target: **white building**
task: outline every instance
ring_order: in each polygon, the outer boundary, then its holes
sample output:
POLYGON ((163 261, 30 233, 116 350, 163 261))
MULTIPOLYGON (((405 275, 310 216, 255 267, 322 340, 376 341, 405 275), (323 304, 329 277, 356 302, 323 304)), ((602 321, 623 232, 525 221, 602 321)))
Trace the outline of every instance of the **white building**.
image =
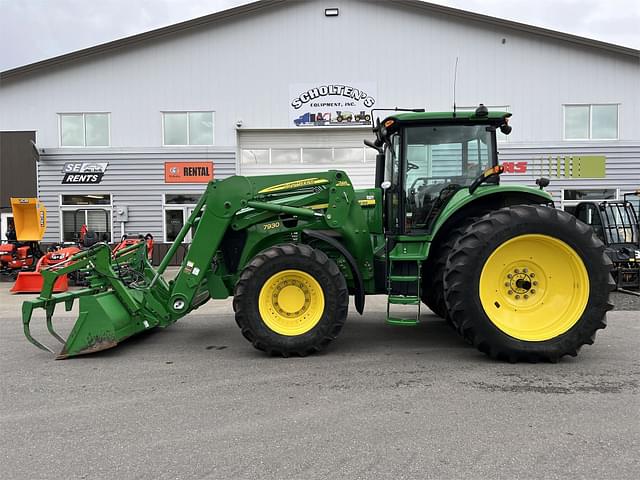
POLYGON ((127 233, 152 232, 158 241, 171 241, 208 177, 221 178, 237 173, 249 175, 335 168, 347 170, 356 186, 372 185, 374 170, 373 155, 361 142, 371 134, 366 122, 371 108, 425 107, 429 110, 451 110, 453 102, 454 68, 457 59, 456 105, 468 109, 480 104, 512 112, 513 134, 501 138, 501 159, 512 173, 507 180, 531 183, 539 174, 552 175, 551 188, 560 206, 571 204, 571 199, 616 197, 640 187, 640 54, 638 50, 418 1, 313 0, 305 1, 264 0, 0 73, 0 131, 35 131, 40 157, 38 164, 38 192, 48 209, 47 242, 73 238, 82 222, 117 239, 123 228, 127 233), (598 163, 603 159, 607 168, 599 172, 598 163))

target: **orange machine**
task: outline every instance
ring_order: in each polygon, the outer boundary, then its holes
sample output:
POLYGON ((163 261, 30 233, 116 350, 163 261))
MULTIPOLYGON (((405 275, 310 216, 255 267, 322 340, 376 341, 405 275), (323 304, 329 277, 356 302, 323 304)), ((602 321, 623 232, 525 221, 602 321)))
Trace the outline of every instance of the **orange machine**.
POLYGON ((123 235, 120 242, 114 248, 112 252, 113 257, 118 251, 131 245, 133 245, 143 241, 145 241, 147 246, 147 255, 150 260, 152 258, 153 250, 153 244, 154 242, 152 234, 148 233, 144 236, 141 234, 136 237, 138 238, 133 238, 126 235, 123 235))
MULTIPOLYGON (((48 252, 38 260, 35 271, 23 271, 19 272, 16 281, 10 291, 13 293, 37 293, 41 292, 43 284, 43 278, 40 272, 46 268, 55 268, 55 266, 64 262, 73 255, 81 251, 79 247, 75 246, 62 247, 48 252)), ((56 280, 53 291, 57 293, 67 291, 68 289, 68 275, 62 275, 56 280)))
POLYGON ((39 245, 46 228, 46 210, 43 204, 36 198, 11 198, 11 202, 15 231, 15 238, 9 242, 0 244, 0 273, 14 277, 20 270, 33 270, 37 260, 42 254, 39 245))

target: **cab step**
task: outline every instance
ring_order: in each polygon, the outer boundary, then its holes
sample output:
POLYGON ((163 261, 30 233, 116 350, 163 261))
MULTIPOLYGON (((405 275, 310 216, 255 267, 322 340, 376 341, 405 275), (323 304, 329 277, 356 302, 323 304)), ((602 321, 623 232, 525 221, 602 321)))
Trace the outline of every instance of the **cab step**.
POLYGON ((419 324, 419 321, 416 319, 398 318, 394 317, 388 317, 387 319, 387 323, 391 325, 400 326, 415 326, 419 324))
POLYGON ((420 245, 409 245, 410 249, 402 246, 401 255, 389 255, 388 260, 387 297, 387 309, 386 322, 391 325, 402 326, 416 326, 419 322, 421 301, 420 297, 421 281, 422 277, 421 270, 423 258, 421 254, 411 256, 411 253, 422 253, 420 252, 410 252, 412 248, 417 249, 420 245), (391 305, 411 306, 412 308, 404 308, 397 312, 391 312, 391 305), (406 319, 405 315, 414 317, 406 319))
POLYGON ((416 282, 422 279, 421 278, 421 277, 413 275, 390 275, 389 278, 391 281, 402 282, 416 282))
POLYGON ((388 295, 388 303, 392 304, 405 305, 420 305, 420 298, 416 296, 394 295, 388 295))

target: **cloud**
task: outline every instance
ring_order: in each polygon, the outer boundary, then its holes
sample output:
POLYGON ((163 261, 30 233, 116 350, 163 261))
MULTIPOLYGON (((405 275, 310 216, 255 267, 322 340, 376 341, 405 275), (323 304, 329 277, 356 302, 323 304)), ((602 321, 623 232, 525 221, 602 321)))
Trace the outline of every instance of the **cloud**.
MULTIPOLYGON (((104 0, 98 1, 76 0, 0 0, 0 71, 127 36, 179 22, 249 2, 245 0, 104 0)), ((640 37, 638 33, 640 22, 640 0, 537 0, 533 2, 526 0, 433 0, 431 2, 553 29, 640 49, 640 37)))
POLYGON ((435 3, 537 26, 603 41, 640 49, 640 35, 637 30, 640 23, 640 0, 538 0, 534 2, 522 0, 507 2, 503 0, 431 0, 435 3))

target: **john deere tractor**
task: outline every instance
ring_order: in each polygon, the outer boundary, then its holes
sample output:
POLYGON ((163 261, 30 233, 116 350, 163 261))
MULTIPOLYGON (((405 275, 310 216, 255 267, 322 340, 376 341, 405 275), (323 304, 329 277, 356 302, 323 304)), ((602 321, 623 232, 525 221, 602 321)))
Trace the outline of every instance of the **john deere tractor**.
POLYGON ((22 305, 25 336, 39 348, 54 351, 32 337, 29 328, 34 309, 44 308, 48 330, 64 345, 56 358, 65 358, 113 347, 129 336, 157 327, 168 327, 209 300, 232 297, 236 321, 244 337, 257 349, 276 356, 307 355, 321 350, 337 338, 347 318, 350 295, 357 311, 363 315, 366 295, 387 295, 387 322, 402 327, 415 325, 420 319, 421 302, 449 322, 464 338, 491 357, 512 361, 555 361, 565 355, 576 355, 582 345, 592 343, 597 330, 604 327, 612 283, 604 247, 591 228, 570 215, 553 208, 551 195, 536 187, 500 185, 496 130, 510 133, 509 112, 489 112, 482 105, 474 112, 396 111, 374 126, 375 142, 364 142, 377 151, 375 186, 355 191, 347 173, 341 171, 250 177, 235 176, 211 182, 157 270, 148 263, 144 242, 112 254, 106 244, 99 244, 44 272, 45 284, 39 297, 22 305), (58 302, 70 309, 78 298, 80 315, 67 340, 53 329, 52 316, 58 302), (61 294, 51 294, 56 277, 80 269, 89 270, 90 287, 61 294), (176 276, 167 282, 162 275, 188 231, 194 231, 192 243, 176 276))

